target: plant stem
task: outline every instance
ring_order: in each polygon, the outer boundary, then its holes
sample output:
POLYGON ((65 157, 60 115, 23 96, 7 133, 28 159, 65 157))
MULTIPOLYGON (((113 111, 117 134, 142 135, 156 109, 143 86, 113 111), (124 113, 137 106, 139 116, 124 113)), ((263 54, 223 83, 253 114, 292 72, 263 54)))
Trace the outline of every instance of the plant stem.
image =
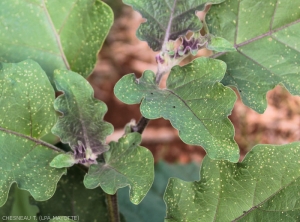
POLYGON ((134 126, 131 127, 131 132, 137 132, 141 134, 142 134, 144 130, 150 121, 150 119, 148 119, 142 116, 138 123, 134 126))
POLYGON ((120 222, 120 218, 118 208, 117 197, 117 193, 113 195, 106 194, 107 203, 109 215, 109 218, 110 222, 120 222))

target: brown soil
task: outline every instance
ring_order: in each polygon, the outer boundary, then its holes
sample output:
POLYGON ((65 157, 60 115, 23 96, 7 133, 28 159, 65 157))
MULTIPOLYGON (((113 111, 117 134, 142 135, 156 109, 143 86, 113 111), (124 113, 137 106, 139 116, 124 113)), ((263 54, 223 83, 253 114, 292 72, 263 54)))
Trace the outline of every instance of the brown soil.
MULTIPOLYGON (((129 7, 118 8, 117 12, 120 16, 116 20, 99 55, 99 60, 93 74, 89 79, 95 90, 95 97, 105 102, 108 107, 108 112, 105 117, 105 120, 111 122, 115 128, 114 134, 109 137, 108 140, 117 140, 122 136, 124 126, 133 119, 137 121, 141 116, 139 109, 139 105, 126 105, 119 101, 113 94, 113 88, 116 82, 124 75, 130 73, 134 73, 139 77, 145 69, 156 71, 155 53, 148 46, 146 42, 139 41, 135 35, 136 29, 143 20, 139 14, 135 12, 129 7)), ((270 91, 267 95, 269 105, 265 113, 261 115, 257 113, 243 104, 239 98, 236 103, 230 118, 233 123, 236 130, 236 134, 235 138, 240 147, 241 151, 242 157, 255 145, 259 143, 278 144, 285 144, 294 141, 299 140, 300 136, 299 126, 300 124, 300 109, 299 111, 300 97, 292 96, 283 88, 278 85, 274 90, 270 91)), ((148 148, 152 151, 156 161, 162 159, 172 162, 180 162, 184 163, 192 161, 200 162, 206 152, 200 147, 184 144, 179 138, 176 130, 172 128, 169 122, 163 119, 158 119, 150 122, 143 134, 143 141, 142 145, 148 148)), ((198 54, 206 54, 210 52, 205 51, 198 54)))

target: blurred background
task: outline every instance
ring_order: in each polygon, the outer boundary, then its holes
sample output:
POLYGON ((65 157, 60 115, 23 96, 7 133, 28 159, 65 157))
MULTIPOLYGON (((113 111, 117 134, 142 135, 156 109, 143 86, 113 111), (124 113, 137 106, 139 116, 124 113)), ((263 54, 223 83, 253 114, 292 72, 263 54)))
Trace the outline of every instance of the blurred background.
MULTIPOLYGON (((114 9, 115 17, 115 22, 107 38, 99 55, 99 60, 93 73, 89 78, 89 80, 95 91, 95 97, 105 102, 108 107, 108 112, 105 117, 105 120, 113 124, 115 128, 114 134, 109 137, 108 140, 118 140, 123 134, 123 127, 134 118, 137 122, 141 116, 139 109, 139 105, 126 105, 119 101, 113 94, 113 88, 116 82, 124 75, 130 73, 134 73, 138 76, 141 76, 142 72, 147 69, 152 70, 156 73, 156 67, 155 56, 158 52, 153 52, 148 46, 146 42, 142 42, 136 38, 135 33, 140 24, 143 20, 139 13, 132 10, 132 8, 124 5, 121 0, 103 0, 114 9)), ((234 125, 236 133, 235 138, 241 149, 241 159, 255 145, 259 143, 274 144, 284 144, 295 141, 300 139, 300 132, 299 128, 300 122, 300 97, 290 95, 282 86, 278 86, 267 94, 268 107, 264 114, 259 114, 247 107, 238 99, 232 112, 229 117, 234 125)), ((177 131, 171 127, 169 121, 162 119, 157 120, 152 120, 144 132, 142 145, 151 150, 154 156, 155 161, 164 160, 168 162, 187 163, 193 161, 200 162, 206 153, 201 147, 184 144, 179 138, 177 131)), ((201 50, 197 56, 208 56, 212 53, 206 50, 201 50)), ((184 63, 191 61, 194 57, 190 57, 184 63)))

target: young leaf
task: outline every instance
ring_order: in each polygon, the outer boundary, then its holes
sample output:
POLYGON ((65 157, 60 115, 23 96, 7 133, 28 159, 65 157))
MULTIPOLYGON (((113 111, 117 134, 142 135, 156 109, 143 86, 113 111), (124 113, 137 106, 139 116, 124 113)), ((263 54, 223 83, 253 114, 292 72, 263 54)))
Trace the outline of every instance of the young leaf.
POLYGON ((256 221, 298 221, 300 213, 299 206, 299 196, 300 166, 299 162, 300 156, 300 142, 279 146, 269 145, 257 145, 249 152, 241 163, 231 163, 227 161, 218 161, 212 160, 206 157, 203 161, 200 173, 200 182, 187 182, 174 178, 170 180, 164 198, 167 205, 167 221, 256 221), (291 197, 293 197, 295 201, 291 201, 291 197))
POLYGON ((95 162, 98 155, 106 151, 109 147, 105 144, 105 140, 108 135, 112 133, 114 127, 109 123, 102 120, 107 110, 106 105, 101 101, 94 98, 94 92, 90 84, 81 76, 71 71, 64 70, 56 70, 54 73, 54 81, 57 89, 64 92, 64 94, 59 96, 55 101, 54 104, 55 109, 63 114, 59 119, 55 126, 52 128, 52 132, 61 138, 61 141, 70 145, 74 152, 77 162, 95 162))
POLYGON ((155 82, 155 74, 151 71, 145 71, 143 75, 140 79, 136 79, 134 74, 124 76, 115 86, 115 95, 123 102, 129 104, 136 104, 142 102, 140 108, 142 115, 150 119, 154 119, 162 117, 170 120, 173 126, 179 130, 179 136, 185 143, 203 146, 209 156, 214 159, 226 159, 233 162, 237 162, 239 157, 239 149, 233 138, 234 134, 233 126, 227 117, 230 113, 236 98, 235 93, 229 88, 222 85, 219 81, 223 78, 227 64, 219 60, 204 58, 198 58, 191 63, 183 67, 177 66, 173 67, 167 81, 167 89, 159 89, 155 82))
POLYGON ((58 154, 59 149, 40 140, 40 138, 48 133, 56 120, 56 114, 53 107, 54 95, 54 91, 45 73, 37 63, 31 60, 27 60, 17 64, 8 64, 4 63, 0 65, 0 150, 1 157, 0 166, 0 207, 6 202, 7 196, 12 183, 17 183, 18 187, 25 190, 28 190, 35 199, 40 200, 49 199, 54 193, 57 183, 61 176, 65 173, 65 169, 55 169, 49 166, 50 161, 58 154))
POLYGON ((64 217, 68 217, 77 221, 95 221, 109 221, 108 216, 106 202, 105 193, 99 188, 93 190, 89 190, 84 187, 83 182, 84 173, 78 167, 73 167, 68 169, 67 175, 63 176, 57 185, 57 189, 53 197, 49 200, 40 202, 32 200, 32 204, 37 205, 39 209, 39 214, 37 215, 42 218, 49 217, 51 218, 56 217, 56 222, 59 218, 63 219, 67 219, 64 217))
POLYGON ((69 152, 71 153, 65 153, 57 155, 51 162, 50 165, 51 167, 60 168, 69 167, 73 166, 76 162, 76 160, 73 154, 73 153, 69 152))
POLYGON ((213 5, 210 12, 207 16, 207 22, 212 34, 223 37, 230 41, 236 48, 238 52, 217 54, 213 57, 218 57, 227 63, 228 67, 225 77, 222 81, 225 85, 230 85, 238 88, 244 103, 258 112, 263 113, 267 106, 266 97, 266 93, 280 83, 283 83, 286 88, 294 95, 300 95, 300 80, 299 76, 300 70, 299 66, 300 50, 299 40, 300 32, 300 1, 293 1, 285 2, 274 0, 266 1, 246 0, 239 0, 235 1, 227 1, 215 7, 213 5))
POLYGON ((199 167, 196 163, 191 163, 183 165, 175 164, 168 164, 162 161, 155 164, 155 178, 153 184, 151 188, 145 197, 139 205, 135 205, 130 202, 128 198, 128 188, 118 189, 118 203, 120 211, 127 221, 150 222, 156 222, 163 221, 165 217, 166 213, 166 206, 163 200, 163 195, 169 179, 171 177, 178 177, 184 180, 194 181, 199 179, 199 167))
POLYGON ((143 17, 148 21, 142 24, 141 24, 136 34, 139 39, 147 42, 150 47, 155 51, 161 50, 162 46, 170 40, 176 40, 178 37, 183 36, 189 31, 195 32, 200 30, 203 26, 198 17, 195 15, 196 11, 200 11, 204 10, 206 4, 217 4, 222 2, 225 0, 195 0, 191 1, 181 0, 170 0, 166 1, 156 0, 148 1, 150 0, 123 0, 124 3, 129 5, 133 7, 136 11, 140 12, 143 17))
POLYGON ((225 39, 220 37, 216 37, 212 35, 210 35, 210 40, 208 44, 207 49, 219 52, 229 52, 236 51, 235 47, 228 41, 225 39))
POLYGON ((154 161, 151 152, 147 149, 139 145, 141 141, 141 135, 137 133, 130 133, 119 139, 119 142, 110 142, 110 150, 104 153, 105 163, 98 163, 98 165, 91 165, 89 172, 84 179, 85 186, 89 189, 93 189, 100 185, 105 192, 109 194, 115 194, 118 189, 129 185, 131 189, 130 192, 130 199, 132 203, 139 204, 148 192, 154 180, 154 161))
POLYGON ((30 0, 26 1, 22 0, 2 0, 0 3, 0 62, 18 62, 28 58, 33 59, 39 63, 49 76, 51 81, 53 80, 53 71, 58 68, 63 69, 70 69, 77 72, 86 77, 90 74, 96 61, 96 54, 103 43, 113 22, 113 14, 110 8, 104 2, 97 0, 70 0, 66 1, 56 0, 30 0))

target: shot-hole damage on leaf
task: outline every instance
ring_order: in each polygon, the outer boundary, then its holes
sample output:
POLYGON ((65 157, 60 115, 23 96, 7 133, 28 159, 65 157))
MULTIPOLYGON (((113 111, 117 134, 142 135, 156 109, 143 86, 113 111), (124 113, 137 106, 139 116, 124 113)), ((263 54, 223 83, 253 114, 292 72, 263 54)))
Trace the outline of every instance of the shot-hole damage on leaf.
POLYGON ((222 161, 212 160, 208 157, 205 157, 202 163, 199 182, 187 182, 175 178, 171 178, 165 193, 164 198, 167 205, 167 212, 166 221, 202 221, 206 222, 217 221, 297 221, 299 218, 299 204, 291 200, 293 196, 298 196, 299 191, 300 171, 300 166, 299 162, 300 154, 300 143, 296 142, 290 144, 278 146, 272 145, 257 145, 247 154, 242 162, 238 163, 231 163, 227 161, 222 161))
POLYGON ((139 80, 139 84, 136 83, 134 74, 124 76, 115 86, 114 92, 118 99, 128 104, 137 104, 141 102, 140 109, 143 116, 149 119, 156 119, 162 117, 171 121, 172 126, 179 130, 179 136, 185 143, 203 146, 209 156, 214 159, 227 159, 234 162, 238 162, 239 154, 238 148, 233 138, 234 130, 227 116, 229 115, 236 99, 235 93, 229 88, 218 82, 222 79, 225 72, 226 64, 218 60, 203 58, 198 58, 191 63, 185 66, 177 66, 173 67, 167 81, 167 87, 164 89, 159 89, 155 82, 155 74, 151 71, 147 70, 139 80), (155 92, 155 94, 149 96, 149 92, 155 92))
POLYGON ((12 184, 16 183, 19 188, 29 191, 32 196, 38 200, 44 200, 48 199, 54 194, 58 180, 65 173, 65 169, 56 169, 49 166, 49 164, 53 158, 63 151, 56 147, 41 140, 43 136, 49 133, 56 120, 56 114, 53 107, 54 95, 54 91, 46 74, 37 63, 31 60, 26 60, 19 63, 2 63, 0 66, 0 87, 1 91, 0 102, 1 106, 0 111, 0 151, 1 155, 0 168, 1 172, 0 179, 0 207, 6 202, 8 192, 12 184))
POLYGON ((136 34, 139 39, 147 42, 150 47, 155 51, 161 50, 164 45, 166 45, 169 40, 175 40, 181 36, 184 36, 188 31, 197 32, 203 27, 201 22, 196 15, 196 11, 203 11, 206 4, 217 4, 222 2, 225 0, 212 0, 208 1, 204 0, 196 0, 192 1, 180 0, 172 0, 168 1, 154 0, 150 1, 146 0, 123 0, 124 3, 132 6, 134 10, 138 11, 146 20, 146 22, 141 24, 136 34))
POLYGON ((96 62, 96 55, 103 43, 113 22, 113 14, 111 9, 103 2, 99 0, 69 0, 65 1, 49 0, 28 1, 24 0, 19 0, 13 1, 5 0, 1 1, 0 12, 1 19, 0 28, 1 32, 0 41, 0 62, 19 62, 26 59, 33 59, 38 62, 47 74, 52 84, 53 82, 53 71, 56 69, 70 69, 86 77, 90 74, 93 69, 96 62))
POLYGON ((130 199, 132 203, 139 204, 148 192, 154 180, 154 161, 151 152, 147 149, 139 145, 141 142, 141 135, 138 133, 131 133, 120 138, 118 142, 111 142, 109 150, 103 154, 105 163, 100 163, 91 166, 88 173, 84 179, 84 184, 88 189, 93 189, 99 186, 108 194, 115 194, 118 189, 130 185, 130 199))
POLYGON ((277 85, 282 84, 294 95, 300 95, 300 84, 299 80, 300 68, 299 63, 300 53, 299 49, 300 21, 300 1, 288 1, 288 2, 273 0, 267 1, 245 0, 239 0, 235 1, 227 1, 217 6, 212 6, 206 17, 208 26, 212 34, 223 37, 236 47, 237 52, 224 52, 215 54, 213 57, 218 58, 226 62, 228 66, 227 72, 222 82, 225 85, 233 86, 240 90, 240 94, 244 104, 258 112, 263 113, 267 106, 266 93, 277 85))
POLYGON ((63 94, 58 97, 55 101, 54 106, 56 110, 63 114, 59 119, 55 126, 52 128, 52 132, 56 135, 60 137, 61 141, 70 145, 74 153, 75 163, 97 163, 96 159, 99 155, 108 150, 108 145, 106 145, 105 140, 108 135, 112 133, 114 127, 109 123, 106 122, 102 119, 107 111, 106 105, 101 101, 94 98, 94 92, 90 84, 80 75, 71 71, 63 70, 56 70, 54 74, 54 81, 58 90, 63 91, 63 94))

